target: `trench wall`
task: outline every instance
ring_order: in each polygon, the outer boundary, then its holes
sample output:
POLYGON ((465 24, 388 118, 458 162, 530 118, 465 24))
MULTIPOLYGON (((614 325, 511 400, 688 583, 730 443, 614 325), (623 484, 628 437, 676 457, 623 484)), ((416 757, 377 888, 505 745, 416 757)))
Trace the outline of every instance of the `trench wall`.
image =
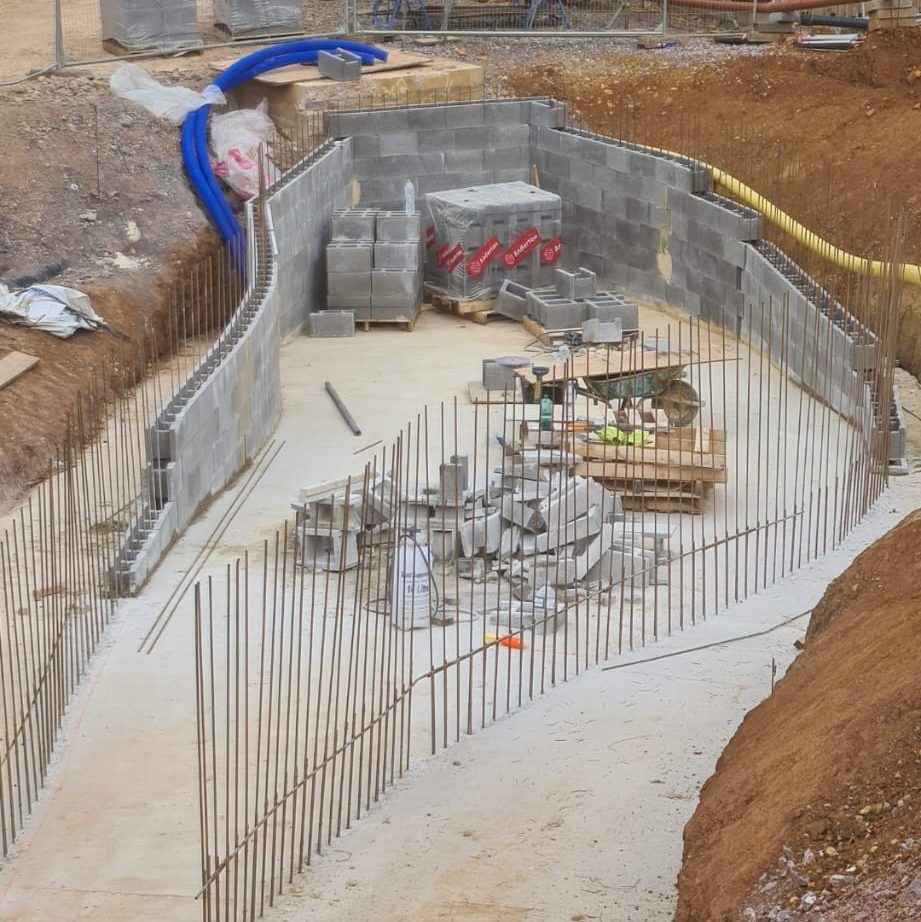
MULTIPOLYGON (((121 586, 131 592, 142 584, 173 540, 186 529, 202 502, 222 489, 268 440, 281 411, 278 352, 281 339, 301 333, 309 313, 326 307, 325 256, 331 212, 351 201, 353 180, 359 181, 361 206, 402 208, 405 182, 412 178, 419 198, 429 192, 472 185, 530 179, 535 168, 542 187, 560 194, 563 204, 563 265, 590 267, 608 287, 664 301, 749 338, 834 409, 864 420, 876 404, 898 407, 897 399, 880 402, 865 383, 876 356, 875 338, 776 248, 760 240, 760 215, 713 193, 708 168, 693 160, 603 138, 569 127, 565 105, 543 100, 503 100, 329 113, 327 135, 338 139, 285 182, 269 199, 271 250, 267 285, 216 344, 218 359, 196 373, 164 409, 152 430, 151 502, 126 536, 118 570, 121 586), (786 353, 781 353, 780 323, 803 334, 786 353)), ((891 422, 894 450, 904 443, 904 426, 896 409, 891 422)))
POLYGON ((173 541, 186 530, 203 502, 220 492, 267 442, 282 411, 278 348, 283 338, 300 333, 310 309, 325 299, 325 252, 332 210, 345 206, 352 176, 351 143, 335 143, 271 196, 268 202, 268 275, 243 303, 208 357, 161 412, 151 431, 150 500, 135 521, 124 542, 115 578, 123 592, 134 592, 144 583, 173 541))
POLYGON ((505 100, 331 113, 327 118, 328 133, 353 141, 354 175, 361 185, 361 205, 389 208, 401 206, 406 179, 413 179, 418 194, 469 185, 530 179, 535 167, 541 187, 561 195, 563 210, 563 265, 589 267, 609 287, 663 301, 748 338, 787 368, 792 377, 840 412, 855 416, 866 408, 865 372, 874 368, 875 337, 779 251, 775 254, 761 240, 761 215, 714 193, 708 168, 694 160, 608 139, 569 127, 566 106, 551 100, 505 100), (781 354, 780 323, 790 332, 800 330, 793 347, 781 354))

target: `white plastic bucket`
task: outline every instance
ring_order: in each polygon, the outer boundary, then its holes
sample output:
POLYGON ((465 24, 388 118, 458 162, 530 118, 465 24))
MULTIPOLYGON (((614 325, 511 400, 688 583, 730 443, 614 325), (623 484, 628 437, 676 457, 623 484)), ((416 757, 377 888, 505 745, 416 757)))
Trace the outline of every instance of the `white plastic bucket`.
POLYGON ((393 625, 401 629, 411 629, 427 627, 431 624, 431 550, 407 535, 400 539, 394 554, 391 583, 391 618, 393 625))

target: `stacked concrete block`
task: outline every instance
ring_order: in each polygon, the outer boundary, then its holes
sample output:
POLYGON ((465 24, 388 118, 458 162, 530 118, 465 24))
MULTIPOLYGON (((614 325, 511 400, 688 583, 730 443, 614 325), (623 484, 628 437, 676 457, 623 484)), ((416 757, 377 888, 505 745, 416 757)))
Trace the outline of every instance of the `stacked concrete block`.
POLYGON ((327 310, 314 312, 308 316, 308 335, 317 338, 338 338, 355 336, 355 322, 354 311, 343 311, 327 310))
POLYGON ((466 299, 486 297, 497 292, 506 280, 533 288, 548 284, 561 251, 561 199, 522 181, 450 190, 426 195, 426 279, 432 287, 449 298, 466 299))
POLYGON ((344 49, 338 49, 334 52, 318 51, 317 62, 319 73, 327 78, 339 81, 354 81, 360 79, 362 66, 361 59, 356 55, 344 49))
POLYGON ((352 311, 356 320, 413 321, 418 314, 422 298, 422 245, 420 233, 420 216, 391 211, 368 209, 354 209, 335 213, 332 220, 332 239, 327 247, 328 307, 352 311))

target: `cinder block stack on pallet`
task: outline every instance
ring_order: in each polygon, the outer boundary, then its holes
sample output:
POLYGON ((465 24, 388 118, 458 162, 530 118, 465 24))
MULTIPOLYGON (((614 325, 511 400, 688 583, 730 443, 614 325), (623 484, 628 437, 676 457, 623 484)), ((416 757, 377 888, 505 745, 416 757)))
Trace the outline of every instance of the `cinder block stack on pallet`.
POLYGON ((480 313, 487 310, 503 282, 510 281, 530 287, 541 287, 552 283, 553 267, 561 253, 561 197, 523 182, 510 182, 429 193, 426 197, 426 278, 435 304, 439 302, 458 313, 480 313))
POLYGON ((399 323, 411 330, 418 316, 422 300, 422 252, 420 216, 393 211, 380 211, 369 209, 353 209, 334 213, 332 220, 332 239, 327 249, 328 308, 352 311, 356 322, 363 324, 366 329, 370 323, 399 323))

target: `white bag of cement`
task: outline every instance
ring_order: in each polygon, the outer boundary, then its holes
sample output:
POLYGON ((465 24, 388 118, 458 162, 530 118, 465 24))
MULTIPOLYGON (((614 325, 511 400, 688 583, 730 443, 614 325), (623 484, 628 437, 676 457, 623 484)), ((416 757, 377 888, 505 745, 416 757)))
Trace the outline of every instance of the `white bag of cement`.
MULTIPOLYGON (((215 116, 211 122, 211 141, 215 153, 214 172, 226 182, 241 198, 248 199, 255 197, 259 190, 259 151, 261 146, 273 140, 276 133, 275 125, 267 113, 268 103, 264 99, 256 109, 242 109, 215 116)), ((264 161, 266 183, 270 184, 275 178, 276 170, 266 157, 264 161)))
POLYGON ((157 117, 166 119, 176 126, 181 125, 189 113, 205 105, 225 105, 226 100, 221 90, 211 83, 201 92, 179 86, 167 86, 160 83, 137 65, 126 63, 117 68, 110 77, 110 87, 115 95, 142 106, 157 117))
POLYGON ((106 325, 104 320, 93 310, 89 298, 79 290, 53 285, 39 285, 12 292, 0 283, 0 315, 10 323, 28 326, 48 332, 60 338, 68 338, 80 329, 95 331, 106 325))

